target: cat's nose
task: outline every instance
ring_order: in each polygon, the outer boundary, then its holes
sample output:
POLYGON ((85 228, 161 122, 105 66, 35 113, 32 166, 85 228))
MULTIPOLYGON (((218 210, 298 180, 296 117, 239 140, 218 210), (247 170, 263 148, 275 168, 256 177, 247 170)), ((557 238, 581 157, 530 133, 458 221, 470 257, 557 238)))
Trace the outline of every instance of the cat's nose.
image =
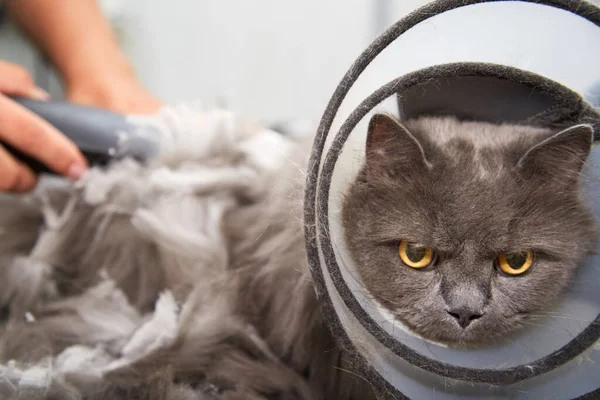
POLYGON ((459 309, 454 309, 447 311, 449 315, 455 318, 460 326, 464 329, 468 327, 473 321, 479 318, 484 314, 478 313, 465 308, 461 308, 459 309))

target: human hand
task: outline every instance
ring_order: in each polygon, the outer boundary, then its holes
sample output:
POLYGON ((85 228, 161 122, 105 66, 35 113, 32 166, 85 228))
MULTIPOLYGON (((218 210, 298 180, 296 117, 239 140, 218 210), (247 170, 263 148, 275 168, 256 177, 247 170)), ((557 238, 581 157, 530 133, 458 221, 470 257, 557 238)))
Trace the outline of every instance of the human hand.
MULTIPOLYGON (((41 162, 54 171, 72 179, 78 179, 87 168, 87 162, 75 144, 54 127, 38 116, 14 101, 9 96, 18 96, 41 100, 46 100, 50 97, 46 92, 37 87, 26 70, 18 65, 7 62, 0 61, 0 141, 6 143, 41 162)), ((9 151, 0 144, 0 192, 25 192, 34 188, 38 178, 31 169, 11 155, 9 151)))
POLYGON ((79 104, 98 107, 125 114, 139 114, 156 113, 162 104, 145 90, 136 78, 134 69, 123 51, 109 21, 105 16, 98 0, 59 1, 47 0, 20 0, 6 2, 7 10, 12 18, 47 56, 61 77, 66 87, 67 100, 79 104))
POLYGON ((67 99, 72 102, 84 105, 102 108, 112 111, 124 114, 152 114, 157 112, 160 108, 162 103, 143 88, 133 74, 115 74, 111 75, 104 75, 96 78, 88 76, 84 79, 77 80, 69 84, 67 90, 67 99))

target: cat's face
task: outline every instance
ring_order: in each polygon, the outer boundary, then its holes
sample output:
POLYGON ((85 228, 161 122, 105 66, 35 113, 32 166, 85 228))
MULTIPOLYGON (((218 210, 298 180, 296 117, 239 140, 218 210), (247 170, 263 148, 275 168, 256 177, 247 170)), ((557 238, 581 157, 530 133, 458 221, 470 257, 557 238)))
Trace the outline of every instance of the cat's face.
POLYGON ((477 123, 462 123, 448 119, 429 119, 407 122, 404 127, 389 117, 377 115, 370 122, 365 165, 346 197, 342 212, 346 241, 364 284, 372 296, 415 332, 429 339, 459 346, 467 346, 500 338, 523 324, 526 319, 552 304, 565 288, 578 265, 596 243, 594 218, 580 196, 580 173, 591 148, 591 128, 582 125, 559 133, 526 127, 501 127, 477 123))

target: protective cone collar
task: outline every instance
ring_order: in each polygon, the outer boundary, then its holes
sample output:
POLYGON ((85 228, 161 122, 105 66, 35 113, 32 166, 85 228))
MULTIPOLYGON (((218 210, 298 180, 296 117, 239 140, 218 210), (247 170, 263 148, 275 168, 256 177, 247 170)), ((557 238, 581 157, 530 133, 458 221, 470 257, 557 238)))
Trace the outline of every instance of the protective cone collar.
MULTIPOLYGON (((352 355, 356 366, 355 372, 370 381, 383 399, 461 399, 467 397, 479 399, 600 399, 600 306, 600 256, 591 256, 581 267, 568 292, 554 310, 567 318, 550 318, 537 326, 520 330, 501 343, 477 349, 455 349, 426 341, 393 322, 387 311, 367 298, 344 246, 338 215, 344 184, 353 173, 341 159, 352 136, 365 136, 364 125, 375 108, 388 107, 392 98, 397 117, 448 114, 463 118, 493 122, 516 122, 558 129, 580 123, 593 124, 596 144, 600 136, 600 114, 593 105, 600 95, 600 9, 584 1, 477 1, 441 0, 416 11, 391 27, 363 52, 343 78, 325 110, 314 143, 308 171, 305 199, 305 235, 311 270, 328 324, 342 347, 352 355), (400 73, 360 99, 356 107, 347 108, 353 97, 347 95, 375 59, 387 48, 405 37, 404 41, 387 65, 387 71, 398 69, 400 73), (507 28, 513 37, 523 37, 522 51, 510 51, 503 44, 507 28), (420 53, 415 52, 409 67, 402 67, 404 56, 411 53, 411 46, 429 54, 416 61, 420 53), (556 38, 557 25, 566 30, 573 43, 559 43, 556 38), (473 25, 482 24, 486 27, 485 34, 473 33, 473 25), (487 43, 495 49, 480 51, 487 43), (336 136, 327 138, 332 129, 336 136), (531 53, 533 47, 541 56, 531 53), (344 117, 344 109, 352 110, 344 117)), ((600 218, 600 185, 598 179, 587 179, 585 189, 596 214, 600 218)), ((586 171, 591 178, 600 178, 600 150, 595 144, 586 171)))

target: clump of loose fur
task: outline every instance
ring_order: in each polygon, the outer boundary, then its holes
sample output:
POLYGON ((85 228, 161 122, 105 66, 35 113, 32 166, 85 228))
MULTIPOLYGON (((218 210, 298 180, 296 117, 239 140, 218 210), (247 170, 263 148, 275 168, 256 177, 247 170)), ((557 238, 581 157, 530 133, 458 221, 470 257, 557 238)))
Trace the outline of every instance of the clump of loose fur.
POLYGON ((341 372, 342 357, 325 328, 312 285, 304 251, 301 212, 303 168, 308 149, 283 138, 241 124, 229 113, 219 111, 198 113, 184 109, 170 109, 159 117, 165 129, 164 153, 146 166, 127 159, 102 170, 93 170, 76 186, 48 185, 28 198, 0 197, 0 260, 0 399, 364 399, 351 375, 341 372))

